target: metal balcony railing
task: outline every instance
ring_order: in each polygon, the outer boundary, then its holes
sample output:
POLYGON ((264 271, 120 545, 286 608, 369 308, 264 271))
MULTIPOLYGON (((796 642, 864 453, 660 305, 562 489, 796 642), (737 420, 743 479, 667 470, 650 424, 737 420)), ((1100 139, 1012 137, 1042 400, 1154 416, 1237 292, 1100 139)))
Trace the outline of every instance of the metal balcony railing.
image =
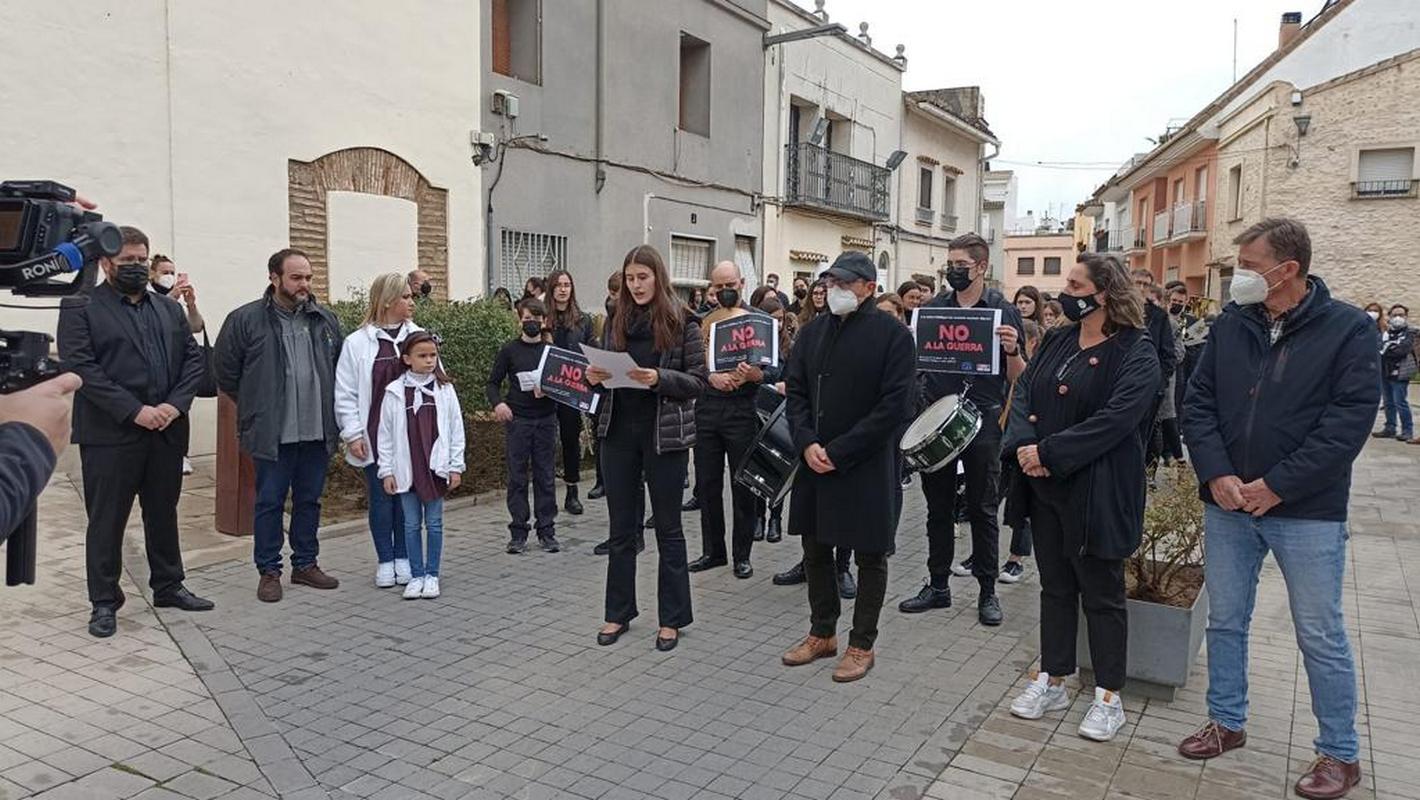
POLYGON ((1399 180, 1367 181, 1353 182, 1353 197, 1417 197, 1417 185, 1420 185, 1420 181, 1399 179, 1399 180))
POLYGON ((957 215, 943 213, 941 216, 941 229, 945 232, 956 232, 959 221, 957 215))
POLYGON ((890 220, 890 173, 888 169, 804 142, 786 146, 786 177, 785 198, 786 204, 809 207, 872 221, 884 222, 890 220))
POLYGON ((1095 233, 1095 252, 1104 253, 1121 252, 1127 249, 1131 239, 1131 231, 1117 228, 1097 231, 1095 233))
POLYGON ((1145 249, 1148 245, 1146 228, 1141 226, 1135 232, 1132 245, 1133 249, 1140 250, 1145 249))
POLYGON ((1166 211, 1162 211, 1155 214, 1153 221, 1153 236, 1152 241, 1154 246, 1160 246, 1171 237, 1170 222, 1170 212, 1166 211))
POLYGON ((930 227, 934 221, 935 213, 933 209, 920 206, 916 208, 916 222, 930 227))

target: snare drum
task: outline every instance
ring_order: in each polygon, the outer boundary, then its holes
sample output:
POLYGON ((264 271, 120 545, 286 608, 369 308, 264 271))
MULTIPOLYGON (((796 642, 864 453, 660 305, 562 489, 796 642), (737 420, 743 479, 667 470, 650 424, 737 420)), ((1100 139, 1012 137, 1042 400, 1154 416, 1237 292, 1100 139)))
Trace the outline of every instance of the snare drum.
POLYGON ((934 472, 958 457, 969 445, 981 428, 982 422, 980 412, 969 400, 961 399, 956 395, 947 395, 930 405, 908 428, 901 439, 900 446, 905 462, 911 467, 925 473, 934 472))
POLYGON ((768 418, 745 457, 734 473, 734 481, 743 486, 772 506, 778 505, 790 491, 801 462, 794 450, 790 429, 786 414, 786 404, 782 403, 768 418))

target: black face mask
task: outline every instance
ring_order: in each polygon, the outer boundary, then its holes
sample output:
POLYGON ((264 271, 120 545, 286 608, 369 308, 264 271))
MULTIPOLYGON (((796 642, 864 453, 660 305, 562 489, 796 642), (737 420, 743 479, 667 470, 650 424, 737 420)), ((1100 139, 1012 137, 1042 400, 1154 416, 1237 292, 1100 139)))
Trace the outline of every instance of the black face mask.
POLYGON ((739 294, 737 289, 721 289, 716 294, 716 298, 721 308, 736 308, 739 304, 739 294))
POLYGON ((1169 307, 1170 314, 1175 316, 1179 315, 1185 310, 1185 303, 1172 303, 1169 307))
POLYGON ((136 294, 144 290, 149 284, 149 277, 148 268, 143 265, 132 264, 130 265, 120 265, 117 269, 113 279, 114 288, 123 294, 128 295, 136 294))
POLYGON ((963 291, 970 287, 974 282, 971 277, 969 268, 952 268, 945 271, 945 279, 947 284, 955 291, 963 291))
POLYGON ((1077 322, 1101 307, 1093 294, 1077 296, 1062 292, 1057 295, 1057 299, 1060 303, 1065 317, 1073 322, 1077 322))
POLYGON ((808 295, 807 289, 801 288, 797 288, 794 292, 795 297, 800 300, 804 299, 808 295))
POLYGON ((535 320, 527 320, 522 322, 522 331, 525 336, 530 337, 539 337, 542 333, 542 324, 535 320))
POLYGON ((171 291, 171 289, 160 284, 154 283, 151 284, 153 291, 159 294, 166 295, 171 291))
POLYGON ((419 295, 426 297, 432 293, 432 284, 428 281, 424 281, 419 286, 419 295))

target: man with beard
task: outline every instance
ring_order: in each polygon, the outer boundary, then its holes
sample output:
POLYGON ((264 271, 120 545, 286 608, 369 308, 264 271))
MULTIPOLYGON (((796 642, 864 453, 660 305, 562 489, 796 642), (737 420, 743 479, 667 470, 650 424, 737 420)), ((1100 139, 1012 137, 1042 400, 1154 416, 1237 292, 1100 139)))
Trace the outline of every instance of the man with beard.
POLYGON ((268 261, 269 284, 262 297, 233 311, 226 319, 216 344, 216 369, 219 388, 237 401, 241 448, 253 458, 256 468, 256 495, 254 529, 254 558, 260 577, 257 595, 264 602, 278 602, 282 596, 283 510, 290 496, 291 583, 319 589, 336 589, 338 580, 324 573, 317 564, 320 504, 328 463, 340 440, 333 399, 336 367, 344 338, 334 313, 318 303, 311 293, 312 266, 302 251, 289 248, 277 251, 268 261))

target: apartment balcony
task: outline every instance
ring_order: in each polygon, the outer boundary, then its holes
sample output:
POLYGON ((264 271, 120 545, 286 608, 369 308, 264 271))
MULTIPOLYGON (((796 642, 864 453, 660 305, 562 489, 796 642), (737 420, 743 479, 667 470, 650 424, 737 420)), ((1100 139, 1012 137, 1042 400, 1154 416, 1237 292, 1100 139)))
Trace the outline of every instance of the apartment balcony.
POLYGON ((941 216, 941 222, 940 227, 943 232, 954 233, 957 231, 959 222, 957 215, 944 213, 941 216))
POLYGON ((1159 247, 1164 246, 1167 241, 1171 236, 1171 213, 1168 211, 1163 211, 1155 214, 1153 220, 1153 231, 1152 242, 1154 247, 1159 247))
POLYGON ((1206 201, 1199 201, 1194 203, 1186 203, 1175 206, 1172 210, 1172 223, 1170 245, 1199 240, 1206 238, 1206 201))
POLYGON ((890 218, 890 170, 806 142, 786 145, 786 174, 785 201, 787 205, 809 208, 873 222, 887 222, 890 218))
POLYGON ((926 226, 930 228, 933 224, 935 220, 935 212, 932 208, 916 207, 915 219, 917 224, 926 226))
POLYGON ((1130 249, 1132 232, 1128 230, 1117 229, 1104 229, 1094 232, 1095 244, 1094 251, 1098 253, 1122 253, 1130 249))
POLYGON ((1133 231, 1133 238, 1126 250, 1127 255, 1140 255, 1146 252, 1148 248, 1147 232, 1146 228, 1142 226, 1133 231))

